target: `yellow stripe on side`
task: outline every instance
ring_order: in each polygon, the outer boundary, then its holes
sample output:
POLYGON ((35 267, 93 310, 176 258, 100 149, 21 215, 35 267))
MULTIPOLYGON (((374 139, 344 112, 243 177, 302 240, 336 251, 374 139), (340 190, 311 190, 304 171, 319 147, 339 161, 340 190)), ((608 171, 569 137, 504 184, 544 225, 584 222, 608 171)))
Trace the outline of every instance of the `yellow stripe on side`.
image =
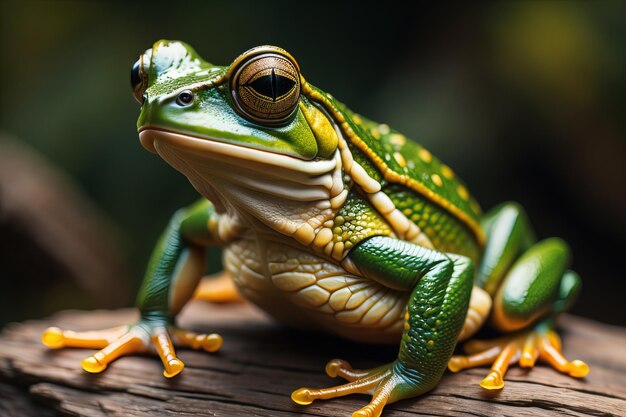
POLYGON ((301 82, 302 92, 310 99, 323 105, 326 110, 334 117, 336 122, 344 133, 351 141, 355 145, 368 156, 387 181, 402 184, 415 191, 446 210, 466 225, 472 232, 481 247, 485 246, 486 238, 479 224, 462 210, 448 200, 437 194, 419 182, 412 178, 394 171, 389 168, 385 161, 372 151, 367 145, 352 129, 346 121, 344 117, 335 107, 327 97, 311 88, 301 75, 301 82))

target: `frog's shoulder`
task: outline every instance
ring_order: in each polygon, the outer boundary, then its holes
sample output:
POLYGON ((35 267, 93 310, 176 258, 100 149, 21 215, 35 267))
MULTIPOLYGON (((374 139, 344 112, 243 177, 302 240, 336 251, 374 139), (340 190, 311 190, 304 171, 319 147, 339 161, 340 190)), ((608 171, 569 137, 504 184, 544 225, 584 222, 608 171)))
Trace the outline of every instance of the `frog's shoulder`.
POLYGON ((350 147, 355 149, 369 160, 378 172, 380 178, 390 183, 402 184, 444 209, 464 223, 472 231, 479 243, 484 243, 485 238, 478 219, 482 213, 479 205, 469 192, 461 179, 457 177, 452 169, 430 153, 427 149, 386 125, 374 122, 353 112, 329 95, 322 92, 314 87, 309 87, 318 101, 333 117, 349 142, 350 147))

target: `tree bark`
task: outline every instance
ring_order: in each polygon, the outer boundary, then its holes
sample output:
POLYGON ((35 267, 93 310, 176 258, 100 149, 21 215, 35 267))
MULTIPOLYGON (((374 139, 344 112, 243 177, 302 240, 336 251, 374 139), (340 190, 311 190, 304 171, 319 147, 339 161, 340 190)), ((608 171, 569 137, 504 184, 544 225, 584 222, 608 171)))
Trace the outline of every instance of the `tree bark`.
MULTIPOLYGON (((67 415, 72 416, 300 416, 349 416, 368 401, 369 397, 351 396, 299 406, 290 400, 291 391, 302 386, 317 387, 335 385, 339 382, 324 375, 324 365, 331 358, 345 358, 358 368, 372 367, 393 360, 398 347, 368 346, 350 342, 332 336, 300 332, 281 328, 249 305, 214 305, 194 301, 184 310, 179 322, 183 327, 205 332, 219 332, 225 338, 222 350, 216 354, 180 349, 177 353, 187 366, 182 374, 169 381, 163 377, 161 364, 156 357, 124 357, 115 362, 102 374, 87 374, 80 367, 80 361, 92 351, 77 349, 48 350, 40 342, 40 334, 49 324, 78 330, 104 328, 137 320, 137 311, 130 309, 111 311, 65 311, 48 319, 8 325, 0 335, 0 414, 11 416, 67 415)), ((387 405, 383 417, 426 415, 459 416, 612 415, 626 416, 626 330, 573 316, 564 316, 561 321, 565 356, 586 361, 591 367, 591 373, 583 380, 573 379, 541 364, 529 371, 513 366, 508 372, 504 389, 498 392, 485 392, 477 383, 488 373, 486 368, 468 370, 455 374, 447 372, 437 388, 424 396, 387 405)))

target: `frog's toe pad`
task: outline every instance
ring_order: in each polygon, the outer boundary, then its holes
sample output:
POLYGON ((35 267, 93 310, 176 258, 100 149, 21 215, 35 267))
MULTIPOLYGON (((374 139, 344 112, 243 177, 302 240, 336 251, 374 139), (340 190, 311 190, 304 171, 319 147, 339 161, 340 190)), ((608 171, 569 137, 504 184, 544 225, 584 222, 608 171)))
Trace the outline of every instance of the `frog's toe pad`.
POLYGON ((332 377, 339 376, 349 381, 348 383, 327 388, 316 389, 308 388, 301 388, 293 392, 291 396, 292 400, 301 405, 307 405, 318 399, 327 399, 354 394, 371 394, 372 398, 369 404, 353 413, 352 417, 376 417, 380 416, 385 405, 407 396, 408 388, 406 379, 400 376, 392 363, 368 370, 354 370, 348 362, 338 359, 333 359, 326 366, 326 373, 332 377))
POLYGON ((469 354, 468 356, 454 356, 449 360, 448 368, 453 372, 488 364, 492 364, 490 372, 479 384, 484 388, 490 390, 496 390, 504 387, 504 377, 511 363, 519 362, 520 367, 533 368, 538 358, 549 364, 557 370, 577 378, 585 377, 589 371, 588 365, 580 360, 569 361, 561 354, 561 342, 557 333, 550 329, 539 327, 516 335, 488 341, 482 341, 474 340, 467 343, 464 348, 469 354))

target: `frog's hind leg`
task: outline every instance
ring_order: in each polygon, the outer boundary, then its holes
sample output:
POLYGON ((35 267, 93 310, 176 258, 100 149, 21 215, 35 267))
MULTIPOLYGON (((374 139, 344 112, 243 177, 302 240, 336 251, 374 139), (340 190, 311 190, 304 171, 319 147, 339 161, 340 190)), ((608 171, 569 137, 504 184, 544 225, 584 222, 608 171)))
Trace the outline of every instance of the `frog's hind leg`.
POLYGON ((507 202, 493 209, 481 219, 481 225, 488 238, 482 259, 477 269, 476 280, 473 290, 468 311, 462 331, 459 337, 459 341, 464 341, 478 331, 491 313, 492 303, 492 298, 505 275, 520 254, 531 246, 534 241, 534 234, 532 230, 522 207, 514 202, 507 202))
POLYGON ((510 363, 518 361, 521 367, 533 367, 537 359, 547 362, 559 371, 575 377, 584 377, 590 370, 585 363, 577 360, 570 362, 562 356, 560 339, 554 329, 554 320, 557 314, 568 309, 574 300, 580 288, 580 279, 575 272, 566 270, 569 259, 569 250, 564 241, 553 238, 539 242, 526 251, 515 263, 505 277, 499 289, 495 295, 491 323, 498 330, 513 333, 492 341, 471 341, 465 344, 465 349, 469 356, 453 356, 450 360, 448 366, 451 371, 456 372, 463 369, 492 363, 491 371, 481 383, 482 387, 488 389, 501 389, 504 385, 504 376, 510 363))
POLYGON ((370 403, 353 413, 353 417, 379 417, 385 405, 403 399, 420 395, 434 388, 442 376, 460 333, 472 290, 473 266, 470 259, 457 255, 440 253, 411 243, 384 236, 374 236, 359 243, 350 253, 348 260, 362 275, 390 288, 410 292, 405 318, 403 334, 397 359, 393 362, 368 370, 355 370, 346 361, 335 359, 329 362, 326 367, 327 374, 332 377, 340 376, 349 381, 345 384, 322 389, 301 388, 293 392, 292 399, 298 404, 308 404, 317 399, 327 399, 354 393, 368 394, 372 396, 370 403))
POLYGON ((198 286, 193 296, 194 299, 206 301, 214 303, 242 303, 244 300, 237 290, 230 274, 226 271, 222 271, 222 272, 212 276, 203 277, 198 286))

